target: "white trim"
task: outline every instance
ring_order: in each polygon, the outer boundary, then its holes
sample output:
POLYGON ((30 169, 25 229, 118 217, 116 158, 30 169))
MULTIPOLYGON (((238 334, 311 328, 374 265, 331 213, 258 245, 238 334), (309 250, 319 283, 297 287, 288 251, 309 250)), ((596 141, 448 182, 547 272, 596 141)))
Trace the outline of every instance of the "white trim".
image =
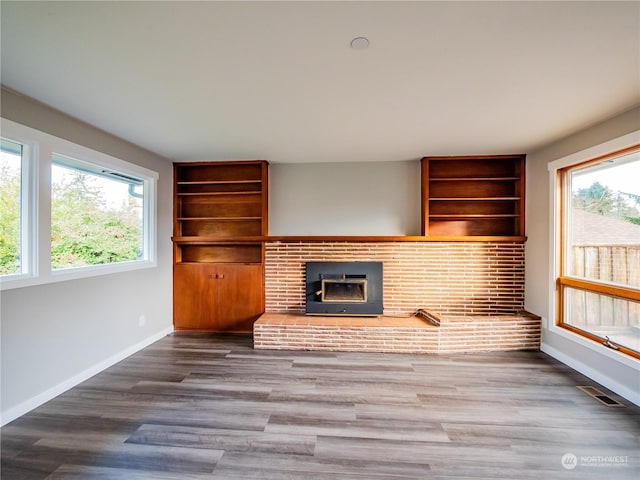
POLYGON ((1 413, 0 417, 0 426, 3 426, 21 416, 79 384, 139 351, 173 332, 173 327, 169 327, 129 347, 88 368, 74 376, 19 404, 1 413))
POLYGON ((0 291, 141 269, 157 267, 157 189, 158 173, 143 167, 109 155, 8 120, 3 118, 1 122, 2 136, 23 144, 27 149, 27 169, 29 190, 25 196, 27 206, 22 213, 27 215, 23 231, 23 259, 28 269, 21 274, 0 276, 0 291), (143 180, 145 193, 143 218, 144 230, 144 258, 132 261, 57 270, 53 271, 51 267, 51 247, 49 234, 51 225, 51 195, 49 186, 51 182, 51 158, 54 153, 65 156, 90 164, 114 170, 143 180))
POLYGON ((588 349, 597 354, 604 356, 621 364, 622 365, 636 369, 640 373, 640 361, 630 356, 615 350, 608 348, 597 342, 581 335, 575 333, 565 328, 552 324, 548 329, 550 333, 560 336, 588 349))
POLYGON ((139 261, 121 262, 101 265, 78 267, 53 271, 48 275, 36 276, 5 276, 0 279, 0 290, 2 291, 35 286, 66 281, 132 271, 157 267, 157 262, 138 260, 139 261))
POLYGON ((542 342, 541 347, 541 351, 560 361, 565 364, 628 400, 636 405, 640 406, 640 392, 629 388, 614 379, 604 375, 599 371, 590 366, 583 363, 568 355, 542 342))
POLYGON ((37 274, 38 269, 37 252, 37 245, 35 241, 37 237, 38 225, 37 204, 39 197, 39 193, 37 188, 39 171, 38 159, 39 151, 37 144, 23 143, 23 159, 24 177, 21 184, 21 199, 23 203, 21 207, 21 254, 22 274, 29 276, 37 274))
POLYGON ((157 192, 158 174, 156 173, 155 177, 147 178, 144 181, 145 200, 143 204, 143 224, 145 227, 143 231, 144 260, 150 263, 153 267, 157 266, 157 192))

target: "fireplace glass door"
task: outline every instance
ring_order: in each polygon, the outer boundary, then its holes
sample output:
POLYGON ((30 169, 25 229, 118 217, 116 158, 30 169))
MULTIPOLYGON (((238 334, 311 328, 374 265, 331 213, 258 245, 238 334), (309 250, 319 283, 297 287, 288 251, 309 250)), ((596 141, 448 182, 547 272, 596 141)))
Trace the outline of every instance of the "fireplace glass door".
POLYGON ((346 278, 344 279, 322 279, 321 284, 321 302, 354 303, 367 303, 367 279, 352 279, 346 278))
POLYGON ((305 292, 306 296, 306 314, 310 315, 369 316, 377 316, 383 314, 383 262, 357 262, 306 262, 305 292))

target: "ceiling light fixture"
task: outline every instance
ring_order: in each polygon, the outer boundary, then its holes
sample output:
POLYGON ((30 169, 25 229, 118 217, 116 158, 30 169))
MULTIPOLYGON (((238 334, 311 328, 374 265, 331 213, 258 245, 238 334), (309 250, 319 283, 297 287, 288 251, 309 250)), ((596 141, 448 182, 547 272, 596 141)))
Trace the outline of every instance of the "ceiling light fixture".
POLYGON ((369 45, 369 41, 367 38, 363 37, 357 37, 352 40, 350 46, 354 49, 364 49, 368 47, 369 45))

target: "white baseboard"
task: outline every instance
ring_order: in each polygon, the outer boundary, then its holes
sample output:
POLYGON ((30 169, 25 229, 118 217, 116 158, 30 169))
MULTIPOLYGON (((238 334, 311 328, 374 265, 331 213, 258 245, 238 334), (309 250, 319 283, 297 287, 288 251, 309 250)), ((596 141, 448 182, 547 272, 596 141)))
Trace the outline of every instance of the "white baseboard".
POLYGON ((636 405, 640 406, 640 392, 632 389, 603 374, 599 371, 579 361, 548 345, 543 343, 540 350, 600 384, 636 405))
POLYGON ((0 426, 3 426, 21 416, 79 384, 104 370, 173 332, 173 327, 169 327, 123 350, 92 366, 76 375, 17 405, 0 413, 0 426))

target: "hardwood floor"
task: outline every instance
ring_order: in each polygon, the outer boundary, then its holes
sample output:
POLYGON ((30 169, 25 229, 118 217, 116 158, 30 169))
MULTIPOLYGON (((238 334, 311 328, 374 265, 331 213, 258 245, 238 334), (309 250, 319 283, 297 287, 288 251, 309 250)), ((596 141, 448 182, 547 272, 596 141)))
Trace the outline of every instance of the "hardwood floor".
POLYGON ((640 475, 640 409, 612 394, 625 407, 607 407, 575 387, 597 384, 539 352, 512 352, 442 356, 252 350, 250 337, 181 333, 167 337, 2 428, 1 479, 227 479, 232 480, 339 479, 378 480, 421 479, 638 479, 640 475), (565 454, 576 455, 575 469, 564 468, 560 461, 565 454))

